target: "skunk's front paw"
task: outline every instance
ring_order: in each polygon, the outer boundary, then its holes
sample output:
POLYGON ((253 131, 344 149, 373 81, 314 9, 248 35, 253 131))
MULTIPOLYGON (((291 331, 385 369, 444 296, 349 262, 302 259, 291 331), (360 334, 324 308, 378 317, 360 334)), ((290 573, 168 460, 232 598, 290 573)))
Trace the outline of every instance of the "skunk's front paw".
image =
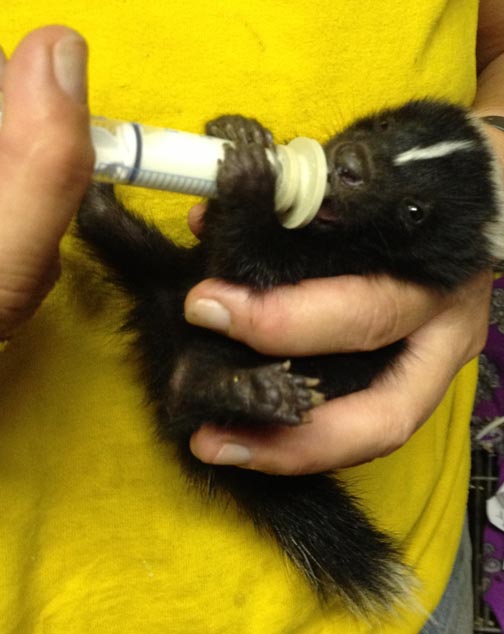
POLYGON ((240 142, 245 144, 254 143, 262 146, 266 148, 273 149, 273 137, 270 131, 261 125, 257 120, 239 115, 223 115, 207 123, 205 130, 208 135, 213 136, 235 142, 240 142))
POLYGON ((276 176, 273 168, 267 157, 264 147, 256 143, 245 144, 237 142, 235 146, 226 146, 225 151, 225 157, 219 167, 217 177, 218 200, 228 208, 246 207, 258 205, 269 208, 273 214, 274 208, 275 186, 276 176))

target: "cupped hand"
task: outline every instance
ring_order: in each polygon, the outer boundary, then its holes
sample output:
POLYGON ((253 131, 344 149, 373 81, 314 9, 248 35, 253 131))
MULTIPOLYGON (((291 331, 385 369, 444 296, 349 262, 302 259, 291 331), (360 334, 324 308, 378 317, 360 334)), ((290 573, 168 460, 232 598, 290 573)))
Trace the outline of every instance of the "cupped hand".
POLYGON ((476 276, 456 292, 445 296, 430 290, 385 277, 344 277, 303 281, 300 285, 279 287, 261 295, 213 279, 206 280, 191 290, 186 301, 186 319, 194 324, 212 328, 249 345, 262 353, 284 356, 371 350, 405 337, 409 346, 395 366, 387 371, 366 390, 332 400, 313 409, 311 422, 296 428, 278 427, 265 433, 246 428, 220 428, 208 423, 192 436, 191 446, 192 452, 204 462, 235 465, 267 472, 288 475, 316 472, 359 464, 387 454, 402 446, 427 419, 440 402, 457 372, 480 351, 486 340, 492 276, 488 271, 476 276))
POLYGON ((34 313, 57 279, 59 271, 59 242, 79 204, 90 178, 94 159, 89 130, 89 117, 86 101, 86 78, 87 46, 79 34, 65 27, 51 26, 33 31, 22 40, 9 59, 0 54, 0 88, 3 92, 3 115, 0 133, 0 278, 0 339, 6 339, 27 319, 34 313))

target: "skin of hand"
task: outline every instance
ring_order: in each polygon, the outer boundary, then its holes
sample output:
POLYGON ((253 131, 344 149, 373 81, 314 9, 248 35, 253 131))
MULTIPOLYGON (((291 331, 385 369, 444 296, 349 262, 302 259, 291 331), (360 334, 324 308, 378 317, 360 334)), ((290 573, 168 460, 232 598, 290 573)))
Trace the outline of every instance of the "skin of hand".
POLYGON ((0 133, 0 278, 0 339, 6 339, 34 313, 59 276, 59 243, 88 185, 94 162, 94 154, 90 139, 86 81, 87 47, 81 36, 66 27, 50 26, 33 31, 22 40, 9 59, 0 50, 0 89, 3 93, 3 115, 0 133))
MULTIPOLYGON (((311 423, 295 428, 275 428, 266 432, 243 428, 223 429, 207 423, 191 438, 191 450, 201 461, 217 464, 229 464, 276 474, 293 475, 316 472, 356 465, 390 453, 402 446, 435 410, 458 371, 482 349, 486 340, 492 280, 491 271, 478 274, 454 294, 445 295, 383 276, 364 278, 346 276, 322 280, 306 280, 296 286, 282 286, 262 295, 215 279, 204 280, 189 292, 185 305, 186 319, 193 324, 210 328, 243 342, 264 354, 290 356, 372 350, 405 337, 409 345, 398 366, 387 371, 367 389, 326 403, 313 409, 311 423)), ((480 7, 478 42, 479 81, 474 110, 476 115, 504 114, 504 9, 500 0, 482 0, 480 7)), ((504 133, 484 126, 497 158, 504 166, 504 133)), ((203 221, 204 207, 199 205, 190 211, 189 223, 196 235, 203 221)))

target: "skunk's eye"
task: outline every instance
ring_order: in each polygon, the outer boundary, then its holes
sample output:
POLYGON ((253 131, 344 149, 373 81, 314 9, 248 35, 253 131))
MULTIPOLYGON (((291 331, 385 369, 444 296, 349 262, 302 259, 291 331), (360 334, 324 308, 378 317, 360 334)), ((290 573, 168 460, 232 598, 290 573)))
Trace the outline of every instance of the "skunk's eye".
POLYGON ((415 203, 409 203, 407 206, 407 210, 409 217, 412 222, 416 224, 420 224, 424 220, 425 214, 424 210, 419 204, 415 203))
POLYGON ((409 226, 419 226, 424 222, 429 212, 429 207, 426 203, 411 199, 406 199, 402 201, 401 208, 401 216, 404 222, 409 226))

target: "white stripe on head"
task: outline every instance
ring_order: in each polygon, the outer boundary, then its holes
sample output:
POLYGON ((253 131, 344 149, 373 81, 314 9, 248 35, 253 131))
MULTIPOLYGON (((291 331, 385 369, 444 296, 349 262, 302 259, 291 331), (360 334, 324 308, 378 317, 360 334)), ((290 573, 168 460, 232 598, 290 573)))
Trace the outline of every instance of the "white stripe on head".
POLYGON ((397 155, 394 159, 394 164, 397 165, 403 164, 412 161, 423 160, 427 160, 435 158, 439 158, 461 150, 467 150, 474 147, 474 141, 462 140, 460 141, 446 141, 437 143, 423 148, 418 146, 397 155))

